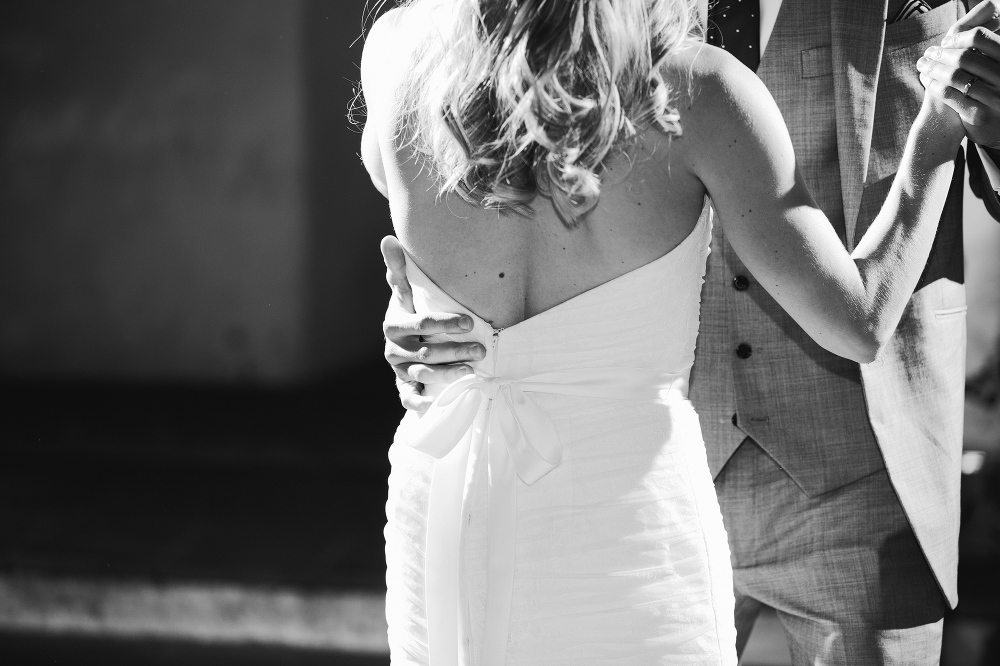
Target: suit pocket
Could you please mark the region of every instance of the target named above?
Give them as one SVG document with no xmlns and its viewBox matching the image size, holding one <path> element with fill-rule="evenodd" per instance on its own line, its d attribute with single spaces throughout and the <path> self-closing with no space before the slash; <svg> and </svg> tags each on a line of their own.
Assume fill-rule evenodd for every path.
<svg viewBox="0 0 1000 666">
<path fill-rule="evenodd" d="M 935 320 L 944 320 L 953 318 L 963 316 L 967 313 L 967 306 L 959 306 L 955 307 L 934 311 Z"/>
<path fill-rule="evenodd" d="M 897 50 L 935 38 L 946 32 L 958 19 L 956 4 L 951 1 L 928 12 L 897 22 L 887 24 L 884 42 L 886 52 Z"/>
<path fill-rule="evenodd" d="M 815 78 L 821 76 L 832 74 L 833 67 L 831 46 L 827 45 L 801 51 L 801 56 L 802 78 Z"/>
</svg>

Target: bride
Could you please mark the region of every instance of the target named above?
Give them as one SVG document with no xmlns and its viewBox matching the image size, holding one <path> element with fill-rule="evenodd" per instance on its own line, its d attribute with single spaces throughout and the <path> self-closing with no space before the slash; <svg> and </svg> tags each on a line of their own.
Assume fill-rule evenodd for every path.
<svg viewBox="0 0 1000 666">
<path fill-rule="evenodd" d="M 414 0 L 380 18 L 366 40 L 361 73 L 368 113 L 361 153 L 375 185 L 388 198 L 395 230 L 408 255 L 407 270 L 417 312 L 451 311 L 468 317 L 468 334 L 433 338 L 486 346 L 474 372 L 437 391 L 426 415 L 406 414 L 391 448 L 386 538 L 389 637 L 393 664 L 736 664 L 732 587 L 728 548 L 695 412 L 685 397 L 698 329 L 699 296 L 716 209 L 732 246 L 763 287 L 825 349 L 863 363 L 873 360 L 896 326 L 930 250 L 963 128 L 958 116 L 927 95 L 885 206 L 850 256 L 804 186 L 781 115 L 760 81 L 725 52 L 701 44 L 693 32 L 694 0 Z"/>
</svg>

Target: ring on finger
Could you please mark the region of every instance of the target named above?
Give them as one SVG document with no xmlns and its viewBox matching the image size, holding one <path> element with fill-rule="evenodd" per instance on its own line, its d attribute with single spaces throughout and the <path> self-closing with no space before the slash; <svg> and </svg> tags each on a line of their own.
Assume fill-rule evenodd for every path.
<svg viewBox="0 0 1000 666">
<path fill-rule="evenodd" d="M 979 77 L 973 75 L 970 80 L 966 83 L 962 90 L 963 97 L 969 97 L 970 90 L 973 84 L 978 81 Z"/>
</svg>

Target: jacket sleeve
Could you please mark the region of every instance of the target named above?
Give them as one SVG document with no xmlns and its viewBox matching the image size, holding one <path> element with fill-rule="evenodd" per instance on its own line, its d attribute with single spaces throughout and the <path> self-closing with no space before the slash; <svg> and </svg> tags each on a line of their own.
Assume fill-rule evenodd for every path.
<svg viewBox="0 0 1000 666">
<path fill-rule="evenodd" d="M 1000 198 L 994 188 L 984 167 L 978 149 L 971 145 L 967 153 L 967 160 L 970 188 L 975 195 L 982 200 L 987 210 L 994 219 L 1000 221 Z"/>
</svg>

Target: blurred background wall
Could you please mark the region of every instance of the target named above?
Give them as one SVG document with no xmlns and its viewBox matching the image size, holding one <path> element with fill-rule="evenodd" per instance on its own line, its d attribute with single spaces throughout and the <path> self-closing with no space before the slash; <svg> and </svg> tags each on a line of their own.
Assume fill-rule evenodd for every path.
<svg viewBox="0 0 1000 666">
<path fill-rule="evenodd" d="M 321 376 L 379 354 L 384 288 L 377 240 L 390 230 L 385 205 L 370 184 L 357 156 L 359 136 L 345 118 L 360 62 L 363 0 L 211 0 L 107 0 L 88 2 L 48 0 L 28 3 L 3 3 L 0 13 L 0 238 L 0 372 L 9 377 L 141 381 L 288 383 Z"/>
<path fill-rule="evenodd" d="M 1000 349 L 1000 226 L 985 210 L 966 184 L 964 215 L 964 235 L 968 313 L 968 335 L 967 374 L 971 376 L 983 371 L 988 364 L 1000 362 L 997 354 Z"/>
</svg>

